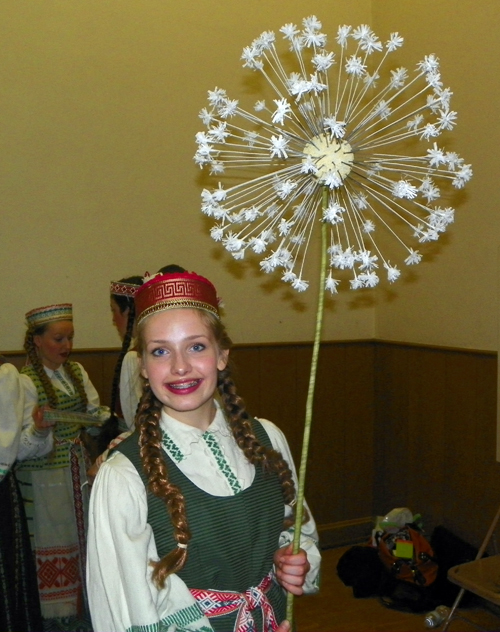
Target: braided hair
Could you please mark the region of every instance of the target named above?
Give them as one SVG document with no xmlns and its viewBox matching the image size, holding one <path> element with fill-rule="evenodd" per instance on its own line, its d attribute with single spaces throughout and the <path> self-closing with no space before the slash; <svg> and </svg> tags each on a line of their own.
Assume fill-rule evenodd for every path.
<svg viewBox="0 0 500 632">
<path fill-rule="evenodd" d="M 136 426 L 139 432 L 139 446 L 142 463 L 149 482 L 149 490 L 164 502 L 169 513 L 178 546 L 153 565 L 153 580 L 159 588 L 164 587 L 166 578 L 171 574 L 180 570 L 185 564 L 188 552 L 186 546 L 191 536 L 187 522 L 184 498 L 179 488 L 169 482 L 169 474 L 162 447 L 162 434 L 160 423 L 162 405 L 146 380 L 136 419 Z M 243 401 L 237 393 L 229 362 L 224 369 L 218 372 L 217 387 L 228 422 L 237 443 L 247 459 L 253 464 L 277 475 L 281 485 L 284 503 L 288 505 L 294 504 L 296 492 L 291 470 L 279 451 L 268 448 L 260 443 L 253 432 L 250 420 Z M 224 326 L 216 316 L 199 309 L 200 316 L 214 336 L 217 346 L 221 352 L 228 350 L 233 346 Z M 144 349 L 143 331 L 144 327 L 142 322 L 138 328 L 138 353 L 142 356 Z M 285 520 L 284 528 L 291 526 L 294 522 L 293 516 Z"/>
<path fill-rule="evenodd" d="M 58 400 L 56 392 L 45 370 L 37 351 L 37 347 L 34 340 L 35 336 L 42 336 L 48 329 L 51 323 L 45 323 L 37 327 L 29 325 L 25 335 L 24 346 L 29 362 L 33 367 L 42 384 L 45 393 L 47 397 L 48 403 L 51 408 L 58 408 Z M 69 363 L 65 362 L 63 366 L 75 388 L 75 389 L 85 406 L 89 403 L 82 380 Z"/>
</svg>

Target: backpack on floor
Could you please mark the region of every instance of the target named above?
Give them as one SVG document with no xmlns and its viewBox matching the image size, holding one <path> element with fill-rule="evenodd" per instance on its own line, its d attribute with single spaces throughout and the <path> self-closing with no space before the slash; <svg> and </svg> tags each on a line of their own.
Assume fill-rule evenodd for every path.
<svg viewBox="0 0 500 632">
<path fill-rule="evenodd" d="M 432 546 L 421 530 L 415 524 L 408 524 L 396 531 L 383 533 L 378 542 L 378 549 L 380 560 L 395 579 L 411 583 L 421 587 L 428 587 L 435 581 L 438 573 L 438 566 Z"/>
</svg>

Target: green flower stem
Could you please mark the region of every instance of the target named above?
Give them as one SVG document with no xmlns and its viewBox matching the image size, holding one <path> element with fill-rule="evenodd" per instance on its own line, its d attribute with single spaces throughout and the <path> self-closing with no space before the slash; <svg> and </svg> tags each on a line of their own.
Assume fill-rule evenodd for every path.
<svg viewBox="0 0 500 632">
<path fill-rule="evenodd" d="M 293 546 L 293 554 L 298 553 L 300 548 L 300 540 L 304 506 L 304 490 L 309 447 L 309 443 L 316 378 L 318 359 L 321 337 L 324 308 L 325 283 L 326 279 L 327 237 L 326 223 L 323 222 L 321 228 L 321 257 L 318 305 L 317 309 L 315 334 L 306 407 L 303 441 L 299 472 Z M 293 594 L 289 592 L 287 596 L 287 612 L 286 617 L 292 624 L 293 616 Z M 328 187 L 323 188 L 323 210 L 328 206 Z"/>
</svg>

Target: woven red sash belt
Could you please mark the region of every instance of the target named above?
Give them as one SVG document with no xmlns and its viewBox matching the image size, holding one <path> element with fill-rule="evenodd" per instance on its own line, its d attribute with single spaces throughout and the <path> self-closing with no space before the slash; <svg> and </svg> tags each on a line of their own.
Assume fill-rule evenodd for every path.
<svg viewBox="0 0 500 632">
<path fill-rule="evenodd" d="M 263 616 L 264 632 L 275 632 L 277 625 L 273 609 L 266 595 L 273 581 L 273 574 L 271 570 L 268 575 L 262 580 L 258 586 L 250 588 L 243 593 L 229 592 L 195 589 L 190 589 L 191 593 L 196 600 L 204 615 L 209 618 L 223 615 L 238 611 L 234 632 L 255 632 L 255 623 L 251 612 L 257 608 L 261 608 Z"/>
</svg>

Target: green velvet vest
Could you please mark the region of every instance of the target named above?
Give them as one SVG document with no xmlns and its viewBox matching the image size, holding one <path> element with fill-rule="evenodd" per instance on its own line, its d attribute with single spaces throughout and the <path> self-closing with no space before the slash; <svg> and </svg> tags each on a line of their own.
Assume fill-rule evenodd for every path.
<svg viewBox="0 0 500 632">
<path fill-rule="evenodd" d="M 257 466 L 254 481 L 250 487 L 233 496 L 221 497 L 213 496 L 199 489 L 182 472 L 165 452 L 170 481 L 180 488 L 185 499 L 187 518 L 192 537 L 188 545 L 187 561 L 183 569 L 178 573 L 189 588 L 243 592 L 253 586 L 257 586 L 273 567 L 273 554 L 279 546 L 279 537 L 283 527 L 284 507 L 281 485 L 276 474 L 268 473 Z M 171 521 L 164 503 L 148 490 L 148 522 L 151 526 L 154 534 L 158 555 L 162 557 L 176 546 Z M 138 436 L 136 432 L 116 447 L 134 464 L 146 487 L 147 482 L 139 455 Z M 283 589 L 274 583 L 267 594 L 275 612 L 276 619 L 279 623 L 285 618 L 286 600 Z M 230 614 L 209 619 L 216 632 L 233 631 L 235 615 Z M 259 421 L 252 420 L 253 430 L 260 443 L 271 449 L 271 441 Z M 263 629 L 260 611 L 254 611 L 254 616 L 257 630 Z"/>
</svg>

